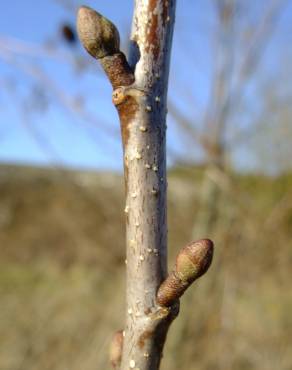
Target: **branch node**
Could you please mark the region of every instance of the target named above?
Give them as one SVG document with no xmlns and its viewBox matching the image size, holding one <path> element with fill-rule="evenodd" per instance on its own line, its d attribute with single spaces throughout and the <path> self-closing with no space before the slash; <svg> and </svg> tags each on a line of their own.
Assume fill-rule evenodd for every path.
<svg viewBox="0 0 292 370">
<path fill-rule="evenodd" d="M 142 97 L 146 97 L 146 92 L 143 90 L 138 88 L 133 85 L 129 85 L 131 86 L 121 86 L 117 87 L 113 92 L 112 97 L 113 104 L 117 106 L 125 101 L 127 97 L 131 96 L 137 99 Z"/>
<path fill-rule="evenodd" d="M 171 272 L 159 288 L 157 294 L 157 301 L 159 305 L 166 307 L 172 306 L 183 294 L 188 287 L 197 279 L 203 275 L 207 271 L 211 264 L 213 255 L 213 242 L 208 239 L 202 239 L 196 242 L 192 242 L 184 247 L 179 253 L 176 259 L 175 269 Z"/>
</svg>

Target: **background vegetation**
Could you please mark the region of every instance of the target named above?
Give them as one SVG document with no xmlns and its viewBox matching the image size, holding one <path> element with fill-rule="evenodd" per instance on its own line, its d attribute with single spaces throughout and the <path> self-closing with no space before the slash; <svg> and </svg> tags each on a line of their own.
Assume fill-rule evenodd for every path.
<svg viewBox="0 0 292 370">
<path fill-rule="evenodd" d="M 0 235 L 1 253 L 0 285 L 1 295 L 1 317 L 0 370 L 45 369 L 51 370 L 76 369 L 90 370 L 108 368 L 107 351 L 112 333 L 119 327 L 124 315 L 124 277 L 123 184 L 121 176 L 110 173 L 75 172 L 10 166 L 0 166 L 1 231 Z M 236 194 L 229 196 L 228 203 L 222 210 L 218 227 L 213 236 L 217 246 L 214 263 L 208 275 L 188 291 L 182 301 L 181 313 L 170 332 L 162 369 L 271 369 L 291 370 L 292 358 L 290 347 L 292 330 L 290 285 L 291 281 L 292 195 L 292 175 L 274 177 L 232 174 L 232 178 L 236 184 Z M 191 231 L 200 207 L 199 189 L 202 182 L 203 169 L 189 167 L 173 169 L 169 175 L 169 236 L 171 265 L 178 249 L 192 238 Z"/>
</svg>

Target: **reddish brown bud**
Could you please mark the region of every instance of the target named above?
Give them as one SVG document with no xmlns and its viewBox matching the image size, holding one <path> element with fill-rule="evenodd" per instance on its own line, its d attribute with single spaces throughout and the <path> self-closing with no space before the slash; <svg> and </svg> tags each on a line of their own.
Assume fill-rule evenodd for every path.
<svg viewBox="0 0 292 370">
<path fill-rule="evenodd" d="M 111 364 L 115 370 L 116 369 L 119 368 L 121 361 L 123 345 L 123 332 L 121 329 L 114 334 L 110 347 L 109 355 Z"/>
<path fill-rule="evenodd" d="M 178 255 L 176 261 L 176 270 L 177 274 L 182 281 L 192 282 L 204 274 L 208 269 L 212 261 L 213 253 L 213 242 L 208 239 L 203 239 L 195 242 L 192 242 L 183 248 Z"/>
<path fill-rule="evenodd" d="M 203 239 L 198 241 L 190 243 L 181 250 L 177 257 L 176 261 L 175 270 L 171 272 L 164 282 L 160 286 L 157 293 L 157 302 L 162 306 L 168 307 L 181 297 L 187 288 L 197 279 L 207 271 L 212 261 L 213 253 L 213 242 L 208 239 Z"/>
<path fill-rule="evenodd" d="M 189 283 L 185 282 L 184 282 L 176 275 L 175 271 L 171 271 L 166 279 L 160 286 L 157 293 L 157 301 L 159 305 L 167 307 L 171 306 L 178 298 L 182 296 L 182 295 L 189 285 Z"/>
</svg>

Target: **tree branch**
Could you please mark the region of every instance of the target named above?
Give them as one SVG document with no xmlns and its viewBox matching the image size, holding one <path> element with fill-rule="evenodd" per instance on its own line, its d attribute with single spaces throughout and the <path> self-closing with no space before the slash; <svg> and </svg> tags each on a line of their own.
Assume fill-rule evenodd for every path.
<svg viewBox="0 0 292 370">
<path fill-rule="evenodd" d="M 171 47 L 175 13 L 176 0 L 136 0 L 133 21 L 131 40 L 132 45 L 129 64 L 119 48 L 119 35 L 115 26 L 107 19 L 87 6 L 79 8 L 77 25 L 79 36 L 86 50 L 101 63 L 114 89 L 112 98 L 119 114 L 123 141 L 126 200 L 125 212 L 126 216 L 127 270 L 127 313 L 123 341 L 120 334 L 114 338 L 111 354 L 112 365 L 117 369 L 121 360 L 120 369 L 158 370 L 163 348 L 169 325 L 179 312 L 179 297 L 188 285 L 205 271 L 211 262 L 213 244 L 209 241 L 202 241 L 193 245 L 185 247 L 178 257 L 176 278 L 177 288 L 172 287 L 172 299 L 167 299 L 166 291 L 170 285 L 168 277 L 164 283 L 167 273 L 166 172 L 166 153 L 165 144 L 166 134 L 167 92 Z M 178 285 L 183 283 L 183 289 Z M 191 275 L 187 275 L 187 269 Z"/>
</svg>

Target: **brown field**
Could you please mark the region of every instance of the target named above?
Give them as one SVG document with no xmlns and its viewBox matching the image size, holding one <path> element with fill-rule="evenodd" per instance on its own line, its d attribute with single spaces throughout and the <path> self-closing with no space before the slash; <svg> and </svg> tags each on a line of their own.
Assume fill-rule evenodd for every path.
<svg viewBox="0 0 292 370">
<path fill-rule="evenodd" d="M 108 346 L 113 332 L 122 326 L 124 314 L 124 262 L 123 181 L 118 174 L 104 173 L 75 172 L 1 165 L 0 170 L 0 244 L 1 248 L 0 293 L 1 304 L 0 327 L 0 370 L 86 370 L 109 369 Z M 275 178 L 252 175 L 232 175 L 231 186 L 220 190 L 219 214 L 211 235 L 195 235 L 195 238 L 212 237 L 216 245 L 214 263 L 206 276 L 194 284 L 182 299 L 181 312 L 170 331 L 164 355 L 162 370 L 292 370 L 292 297 L 291 293 L 292 269 L 292 174 Z M 169 182 L 169 227 L 170 267 L 179 248 L 192 239 L 198 218 L 203 210 L 200 201 L 203 169 L 182 168 L 170 171 Z"/>
</svg>

